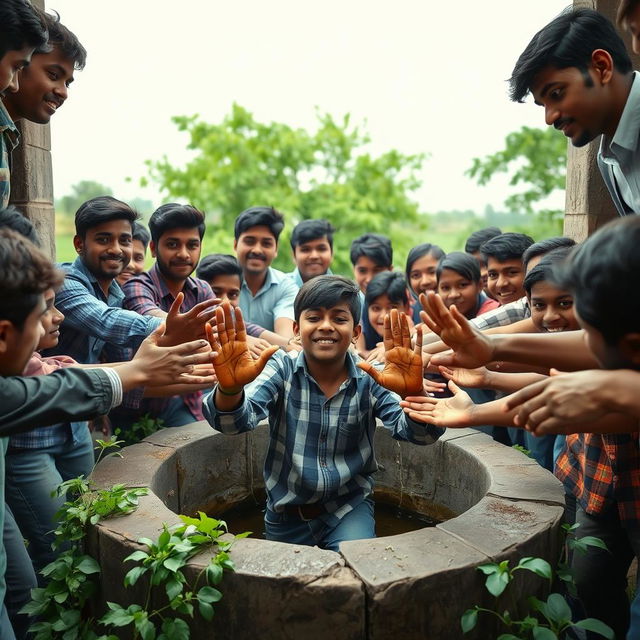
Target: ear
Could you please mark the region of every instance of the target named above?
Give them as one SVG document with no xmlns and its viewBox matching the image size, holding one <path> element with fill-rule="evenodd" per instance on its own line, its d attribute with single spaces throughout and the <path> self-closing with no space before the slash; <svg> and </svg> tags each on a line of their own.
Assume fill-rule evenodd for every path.
<svg viewBox="0 0 640 640">
<path fill-rule="evenodd" d="M 8 350 L 12 334 L 13 336 L 14 326 L 11 321 L 4 319 L 6 320 L 0 320 L 0 356 L 5 354 Z"/>
<path fill-rule="evenodd" d="M 237 249 L 238 240 L 236 239 L 234 239 L 234 241 L 233 246 L 235 252 Z"/>
<path fill-rule="evenodd" d="M 74 247 L 77 253 L 80 254 L 82 253 L 84 246 L 84 242 L 82 238 L 78 235 L 74 235 L 73 242 Z"/>
<path fill-rule="evenodd" d="M 149 243 L 149 247 L 152 257 L 155 258 L 157 257 L 155 244 L 153 240 L 152 239 Z"/>
<path fill-rule="evenodd" d="M 354 326 L 352 341 L 353 342 L 354 342 L 359 338 L 362 331 L 362 324 L 358 324 Z"/>
<path fill-rule="evenodd" d="M 618 349 L 625 360 L 633 364 L 640 369 L 640 333 L 629 333 L 622 337 L 618 344 Z"/>
<path fill-rule="evenodd" d="M 595 49 L 591 55 L 591 65 L 601 84 L 606 84 L 610 83 L 614 72 L 614 65 L 612 57 L 610 53 L 603 49 Z"/>
<path fill-rule="evenodd" d="M 300 334 L 300 329 L 298 323 L 294 321 L 293 324 L 293 331 L 295 336 L 298 337 Z"/>
</svg>

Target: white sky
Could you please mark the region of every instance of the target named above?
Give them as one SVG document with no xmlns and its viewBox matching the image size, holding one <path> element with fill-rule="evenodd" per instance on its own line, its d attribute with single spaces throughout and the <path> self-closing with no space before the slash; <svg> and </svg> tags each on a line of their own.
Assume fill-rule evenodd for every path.
<svg viewBox="0 0 640 640">
<path fill-rule="evenodd" d="M 531 103 L 517 105 L 508 100 L 506 83 L 517 57 L 533 35 L 567 5 L 569 0 L 394 0 L 325 0 L 312 3 L 304 0 L 241 0 L 222 2 L 218 0 L 112 0 L 100 3 L 88 0 L 46 0 L 47 8 L 59 11 L 63 23 L 76 33 L 89 52 L 86 70 L 76 73 L 69 99 L 51 121 L 55 196 L 61 197 L 80 179 L 96 180 L 112 187 L 116 196 L 125 199 L 139 196 L 161 203 L 157 189 L 140 189 L 138 179 L 146 174 L 145 159 L 159 159 L 164 153 L 179 165 L 188 159 L 186 134 L 179 134 L 170 117 L 197 113 L 208 122 L 220 122 L 235 101 L 252 111 L 257 119 L 310 128 L 315 126 L 315 107 L 339 117 L 349 111 L 353 122 L 365 122 L 377 154 L 393 147 L 405 153 L 429 152 L 431 158 L 424 164 L 423 187 L 417 197 L 424 212 L 471 208 L 481 213 L 488 202 L 498 209 L 511 190 L 503 178 L 482 189 L 464 175 L 473 158 L 501 150 L 505 135 L 523 126 L 544 126 L 543 111 Z"/>
</svg>

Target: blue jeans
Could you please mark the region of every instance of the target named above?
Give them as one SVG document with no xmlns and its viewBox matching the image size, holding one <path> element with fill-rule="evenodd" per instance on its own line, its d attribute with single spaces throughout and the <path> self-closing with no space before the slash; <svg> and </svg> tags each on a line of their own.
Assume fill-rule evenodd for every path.
<svg viewBox="0 0 640 640">
<path fill-rule="evenodd" d="M 627 635 L 626 640 L 640 640 L 640 583 L 636 587 L 636 594 L 631 606 L 630 613 L 630 627 Z"/>
<path fill-rule="evenodd" d="M 306 521 L 291 513 L 277 513 L 267 509 L 265 516 L 265 533 L 268 540 L 319 547 L 337 552 L 341 541 L 374 538 L 375 534 L 374 505 L 373 500 L 368 498 L 343 517 L 337 525 L 333 527 L 326 524 L 318 518 Z"/>
<path fill-rule="evenodd" d="M 88 428 L 78 434 L 76 443 L 69 437 L 65 443 L 35 449 L 10 449 L 6 456 L 6 501 L 13 513 L 23 536 L 29 541 L 28 549 L 37 573 L 57 556 L 51 548 L 54 537 L 52 531 L 56 527 L 55 515 L 67 498 L 63 495 L 52 497 L 52 493 L 61 482 L 80 476 L 88 476 L 93 466 L 93 444 Z"/>
</svg>

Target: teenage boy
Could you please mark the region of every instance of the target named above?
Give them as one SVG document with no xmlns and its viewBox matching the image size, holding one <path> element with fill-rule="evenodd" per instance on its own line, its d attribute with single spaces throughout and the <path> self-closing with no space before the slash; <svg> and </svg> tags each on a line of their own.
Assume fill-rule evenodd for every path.
<svg viewBox="0 0 640 640">
<path fill-rule="evenodd" d="M 129 263 L 117 277 L 116 280 L 121 287 L 132 277 L 140 274 L 145 271 L 145 266 L 147 249 L 151 238 L 148 230 L 139 221 L 133 222 L 132 239 L 132 256 Z"/>
<path fill-rule="evenodd" d="M 393 267 L 393 251 L 390 239 L 384 235 L 372 233 L 368 233 L 360 236 L 353 240 L 350 249 L 350 258 L 354 272 L 354 279 L 361 292 L 361 300 L 364 304 L 364 297 L 368 284 L 375 275 L 384 271 L 391 271 Z"/>
<path fill-rule="evenodd" d="M 590 9 L 568 9 L 535 35 L 516 63 L 510 79 L 510 95 L 512 100 L 522 102 L 530 91 L 537 105 L 544 106 L 546 123 L 563 132 L 576 147 L 584 146 L 602 134 L 597 160 L 601 174 L 620 215 L 640 212 L 640 125 L 636 116 L 640 108 L 640 82 L 622 40 L 609 20 L 598 12 Z"/>
<path fill-rule="evenodd" d="M 267 502 L 265 525 L 267 539 L 316 546 L 337 551 L 341 541 L 375 537 L 372 498 L 373 483 L 371 475 L 376 468 L 372 445 L 377 417 L 399 439 L 422 445 L 433 443 L 442 434 L 441 430 L 405 419 L 396 394 L 422 393 L 422 363 L 419 346 L 411 349 L 407 321 L 394 310 L 385 322 L 384 340 L 387 351 L 385 369 L 379 372 L 369 363 L 356 363 L 349 349 L 359 334 L 360 305 L 357 286 L 346 278 L 325 275 L 310 279 L 297 293 L 295 305 L 295 333 L 300 336 L 303 352 L 287 354 L 270 350 L 255 362 L 247 352 L 241 311 L 235 309 L 235 324 L 229 304 L 216 312 L 221 355 L 213 362 L 220 383 L 205 401 L 205 410 L 212 425 L 223 433 L 234 434 L 254 429 L 262 419 L 268 418 L 271 437 L 264 468 Z M 420 331 L 416 342 L 422 343 Z"/>
<path fill-rule="evenodd" d="M 284 227 L 284 219 L 281 213 L 270 207 L 258 207 L 248 208 L 237 217 L 234 229 L 234 248 L 239 263 L 243 270 L 243 279 L 240 296 L 240 307 L 249 322 L 256 324 L 289 340 L 293 337 L 293 303 L 298 288 L 286 274 L 271 267 L 271 263 L 277 256 L 279 236 Z"/>
<path fill-rule="evenodd" d="M 47 43 L 47 31 L 39 14 L 27 0 L 4 0 L 0 5 L 0 204 L 3 209 L 8 204 L 10 193 L 10 153 L 18 143 L 18 134 L 17 129 L 2 101 L 8 94 L 19 90 L 19 72 L 28 65 L 35 49 L 39 47 L 45 47 Z"/>
<path fill-rule="evenodd" d="M 478 262 L 481 272 L 484 292 L 490 296 L 487 286 L 487 268 L 480 252 L 480 247 L 489 240 L 494 237 L 502 234 L 502 232 L 498 227 L 492 226 L 473 232 L 466 240 L 464 251 L 474 256 Z"/>
<path fill-rule="evenodd" d="M 294 227 L 290 241 L 296 268 L 288 275 L 299 288 L 309 279 L 318 275 L 331 274 L 330 266 L 333 256 L 333 234 L 335 230 L 327 220 L 321 219 L 308 219 L 300 222 Z"/>
</svg>

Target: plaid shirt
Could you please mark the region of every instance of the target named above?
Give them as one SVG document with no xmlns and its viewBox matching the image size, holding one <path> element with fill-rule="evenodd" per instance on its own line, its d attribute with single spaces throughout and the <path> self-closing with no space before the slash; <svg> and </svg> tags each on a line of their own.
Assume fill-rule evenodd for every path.
<svg viewBox="0 0 640 640">
<path fill-rule="evenodd" d="M 123 304 L 124 308 L 145 315 L 154 310 L 168 312 L 175 299 L 173 295 L 168 289 L 156 262 L 149 271 L 130 278 L 123 286 L 125 299 Z M 188 277 L 183 287 L 184 300 L 180 308 L 180 313 L 185 313 L 198 303 L 216 298 L 210 286 L 206 281 L 192 277 Z M 182 395 L 183 401 L 197 420 L 203 420 L 202 407 L 202 392 L 199 391 Z M 141 413 L 149 413 L 154 416 L 160 416 L 169 404 L 170 398 L 155 398 L 141 402 Z M 131 402 L 126 402 L 128 407 Z"/>
<path fill-rule="evenodd" d="M 399 406 L 399 396 L 380 386 L 368 375 L 356 367 L 351 353 L 346 354 L 348 377 L 332 398 L 327 398 L 310 375 L 303 352 L 285 354 L 279 351 L 272 357 L 256 380 L 245 388 L 243 403 L 233 412 L 219 412 L 214 405 L 215 391 L 205 398 L 204 411 L 212 426 L 223 433 L 236 434 L 254 429 L 265 418 L 269 419 L 270 439 L 264 467 L 264 474 L 268 507 L 277 512 L 286 506 L 322 502 L 328 513 L 320 517 L 328 524 L 334 525 L 373 492 L 372 474 L 378 469 L 372 445 L 378 417 L 395 438 L 423 445 L 434 443 L 445 430 L 410 420 Z"/>
<path fill-rule="evenodd" d="M 0 99 L 0 204 L 3 209 L 8 205 L 10 196 L 10 155 L 13 150 L 19 143 L 19 135 L 16 127 Z"/>
<path fill-rule="evenodd" d="M 523 298 L 484 313 L 469 321 L 481 331 L 491 328 L 495 328 L 509 325 L 529 317 L 531 315 L 528 303 L 527 298 Z"/>
<path fill-rule="evenodd" d="M 640 525 L 640 461 L 639 432 L 630 434 L 573 434 L 566 437 L 566 445 L 556 463 L 555 474 L 574 495 L 583 509 L 589 514 L 597 516 L 612 508 L 617 508 L 621 522 L 627 525 Z"/>
</svg>

